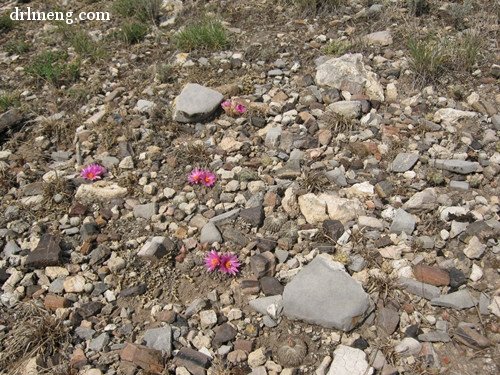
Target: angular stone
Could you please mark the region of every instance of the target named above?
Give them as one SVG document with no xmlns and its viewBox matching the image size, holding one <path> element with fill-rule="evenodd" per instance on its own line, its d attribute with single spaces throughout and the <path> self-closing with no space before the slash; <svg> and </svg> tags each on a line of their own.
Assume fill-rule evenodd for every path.
<svg viewBox="0 0 500 375">
<path fill-rule="evenodd" d="M 356 198 L 349 199 L 347 198 L 342 198 L 335 194 L 326 194 L 324 193 L 319 195 L 319 199 L 326 203 L 328 215 L 329 219 L 334 220 L 338 220 L 344 224 L 360 216 L 364 213 L 364 209 L 362 203 Z"/>
<path fill-rule="evenodd" d="M 464 111 L 451 108 L 441 108 L 435 112 L 433 121 L 437 123 L 441 123 L 446 126 L 455 125 L 459 121 L 466 118 L 474 118 L 478 116 L 477 112 L 468 111 Z"/>
<path fill-rule="evenodd" d="M 326 202 L 320 199 L 313 193 L 309 193 L 298 197 L 298 202 L 301 212 L 304 216 L 307 222 L 311 224 L 316 224 L 320 223 L 329 218 L 326 212 Z"/>
<path fill-rule="evenodd" d="M 396 353 L 400 354 L 402 356 L 407 357 L 412 355 L 416 355 L 420 352 L 422 348 L 422 344 L 417 340 L 411 337 L 405 337 L 401 342 L 396 345 L 394 349 Z"/>
<path fill-rule="evenodd" d="M 426 333 L 418 335 L 418 340 L 424 342 L 448 342 L 452 340 L 448 334 L 448 333 L 440 331 L 431 331 Z"/>
<path fill-rule="evenodd" d="M 86 283 L 86 281 L 84 277 L 80 275 L 75 275 L 77 276 L 70 276 L 65 279 L 63 284 L 65 292 L 70 293 L 80 293 L 84 291 L 84 287 Z"/>
<path fill-rule="evenodd" d="M 159 259 L 163 257 L 168 254 L 170 254 L 175 250 L 176 246 L 173 241 L 166 237 L 159 236 L 155 236 L 144 244 L 137 254 L 139 257 Z"/>
<path fill-rule="evenodd" d="M 377 310 L 377 314 L 376 315 L 378 332 L 383 335 L 388 336 L 392 335 L 396 329 L 399 323 L 400 318 L 398 313 L 396 310 L 386 307 Z"/>
<path fill-rule="evenodd" d="M 216 328 L 215 329 L 216 332 L 214 337 L 212 343 L 215 347 L 219 347 L 223 344 L 228 342 L 232 340 L 236 337 L 237 331 L 233 326 L 228 323 L 225 323 L 220 326 Z"/>
<path fill-rule="evenodd" d="M 143 218 L 148 220 L 152 218 L 151 217 L 157 213 L 157 203 L 153 202 L 151 203 L 144 204 L 142 205 L 138 205 L 134 206 L 133 211 L 134 217 L 139 218 Z"/>
<path fill-rule="evenodd" d="M 28 254 L 26 261 L 26 266 L 29 268 L 43 268 L 49 266 L 55 266 L 61 263 L 60 257 L 61 253 L 61 249 L 59 245 L 60 241 L 58 237 L 52 235 L 47 233 L 42 236 L 37 246 L 33 251 Z"/>
<path fill-rule="evenodd" d="M 437 286 L 445 286 L 450 284 L 450 277 L 449 273 L 445 270 L 435 267 L 428 266 L 423 264 L 419 264 L 413 267 L 413 273 L 416 279 L 421 282 Z"/>
<path fill-rule="evenodd" d="M 178 97 L 175 99 L 174 106 L 173 121 L 188 123 L 191 122 L 199 122 L 208 119 L 218 108 L 223 99 L 223 95 L 215 90 L 202 86 L 198 84 L 188 83 L 183 89 Z"/>
<path fill-rule="evenodd" d="M 147 284 L 143 283 L 141 283 L 141 284 L 124 289 L 119 293 L 118 297 L 123 298 L 136 296 L 144 294 L 147 290 Z"/>
<path fill-rule="evenodd" d="M 464 322 L 460 322 L 457 328 L 454 333 L 454 338 L 460 342 L 470 347 L 475 349 L 480 348 L 484 348 L 488 347 L 492 344 L 490 340 L 481 334 L 477 328 L 474 324 Z"/>
<path fill-rule="evenodd" d="M 359 54 L 347 54 L 340 57 L 327 60 L 317 67 L 316 78 L 317 85 L 322 86 L 327 86 L 342 90 L 348 89 L 353 94 L 366 94 L 371 100 L 384 101 L 384 91 L 376 76 L 373 72 L 367 70 L 363 63 L 363 55 Z"/>
<path fill-rule="evenodd" d="M 241 247 L 245 247 L 248 243 L 248 239 L 245 236 L 240 230 L 233 228 L 226 228 L 223 232 L 222 236 L 225 242 L 230 242 Z"/>
<path fill-rule="evenodd" d="M 436 306 L 446 307 L 456 309 L 465 309 L 473 307 L 477 305 L 477 301 L 466 288 L 461 290 L 434 298 L 431 301 L 431 305 Z"/>
<path fill-rule="evenodd" d="M 320 254 L 310 263 L 301 270 L 285 287 L 283 295 L 284 314 L 290 318 L 303 320 L 310 323 L 317 324 L 329 328 L 334 328 L 349 331 L 361 322 L 372 311 L 372 304 L 368 294 L 363 289 L 345 270 L 343 265 L 334 261 L 327 254 Z"/>
<path fill-rule="evenodd" d="M 215 216 L 208 221 L 211 222 L 215 224 L 223 224 L 229 222 L 237 217 L 241 209 L 240 208 L 236 208 L 234 209 L 226 212 L 219 215 Z"/>
<path fill-rule="evenodd" d="M 334 241 L 337 241 L 342 235 L 345 231 L 344 225 L 338 220 L 325 220 L 322 226 L 324 234 L 330 238 Z"/>
<path fill-rule="evenodd" d="M 396 157 L 391 163 L 390 170 L 394 172 L 399 173 L 405 172 L 409 170 L 415 165 L 419 158 L 419 154 L 413 153 L 399 153 Z"/>
<path fill-rule="evenodd" d="M 200 237 L 200 243 L 207 243 L 211 244 L 215 242 L 220 243 L 222 242 L 222 236 L 219 230 L 216 225 L 212 222 L 209 222 L 205 224 L 201 230 Z"/>
<path fill-rule="evenodd" d="M 404 289 L 410 293 L 417 295 L 426 299 L 430 300 L 439 296 L 440 294 L 440 289 L 435 286 L 404 277 L 400 277 L 398 281 L 399 285 Z"/>
<path fill-rule="evenodd" d="M 210 363 L 210 357 L 200 352 L 190 348 L 182 347 L 177 354 L 174 359 L 174 363 L 178 366 L 182 366 L 188 369 L 191 374 L 196 375 L 201 374 L 199 375 L 205 374 L 205 369 L 209 367 Z"/>
<path fill-rule="evenodd" d="M 268 315 L 268 310 L 270 306 L 275 305 L 278 310 L 283 307 L 283 299 L 281 295 L 274 295 L 276 296 L 263 297 L 257 298 L 249 301 L 250 307 L 256 311 L 264 315 Z"/>
<path fill-rule="evenodd" d="M 101 352 L 108 344 L 110 340 L 109 335 L 105 332 L 98 336 L 94 339 L 91 340 L 88 346 L 90 350 L 92 350 L 96 352 Z"/>
<path fill-rule="evenodd" d="M 403 206 L 404 209 L 411 210 L 427 210 L 435 208 L 437 204 L 437 191 L 433 188 L 428 188 L 420 192 L 415 193 Z"/>
<path fill-rule="evenodd" d="M 267 131 L 265 139 L 265 145 L 269 148 L 278 148 L 282 133 L 282 129 L 281 126 L 277 126 L 279 127 L 272 127 Z"/>
<path fill-rule="evenodd" d="M 274 272 L 271 268 L 272 265 L 268 258 L 261 254 L 255 254 L 257 255 L 253 255 L 250 259 L 250 264 L 252 271 L 256 278 L 258 278 L 262 277 L 266 275 L 270 275 Z"/>
<path fill-rule="evenodd" d="M 264 218 L 264 210 L 262 205 L 258 205 L 258 206 L 250 208 L 242 209 L 239 213 L 239 217 L 249 224 L 253 227 L 259 227 L 263 224 Z"/>
<path fill-rule="evenodd" d="M 373 374 L 373 370 L 366 360 L 366 354 L 362 350 L 339 344 L 334 352 L 334 358 L 327 375 L 368 375 Z"/>
<path fill-rule="evenodd" d="M 171 355 L 172 349 L 172 330 L 170 325 L 166 325 L 159 328 L 150 329 L 146 331 L 143 338 L 146 343 L 146 346 L 149 348 L 161 351 L 168 359 Z"/>
<path fill-rule="evenodd" d="M 466 256 L 470 259 L 479 259 L 484 253 L 486 249 L 486 245 L 481 243 L 477 236 L 473 236 L 469 241 L 468 245 L 465 247 L 463 251 Z"/>
<path fill-rule="evenodd" d="M 284 287 L 275 277 L 268 276 L 264 276 L 258 281 L 260 281 L 260 285 L 263 292 L 266 296 L 270 296 L 279 295 L 283 293 Z"/>
<path fill-rule="evenodd" d="M 121 352 L 120 355 L 121 360 L 131 362 L 145 370 L 155 374 L 162 374 L 164 367 L 162 354 L 159 350 L 150 349 L 144 346 L 140 345 L 136 345 L 128 342 Z"/>
<path fill-rule="evenodd" d="M 389 229 L 391 233 L 402 234 L 400 233 L 404 232 L 410 236 L 415 227 L 416 223 L 414 216 L 408 213 L 404 209 L 399 208 L 395 212 L 392 223 Z"/>
<path fill-rule="evenodd" d="M 49 294 L 45 297 L 44 301 L 44 305 L 47 309 L 55 311 L 59 308 L 65 308 L 70 306 L 71 302 L 67 299 L 66 298 L 50 294 Z"/>
</svg>

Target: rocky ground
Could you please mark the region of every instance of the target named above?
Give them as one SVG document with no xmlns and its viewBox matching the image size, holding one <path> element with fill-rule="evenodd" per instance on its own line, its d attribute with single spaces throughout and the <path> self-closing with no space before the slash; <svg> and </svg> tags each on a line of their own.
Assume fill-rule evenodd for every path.
<svg viewBox="0 0 500 375">
<path fill-rule="evenodd" d="M 0 374 L 282 374 L 353 375 L 386 374 L 497 374 L 499 370 L 498 345 L 500 341 L 499 237 L 500 107 L 498 51 L 498 1 L 337 1 L 335 9 L 299 9 L 289 2 L 264 0 L 183 2 L 166 0 L 144 39 L 132 45 L 113 36 L 124 27 L 119 16 L 107 23 L 91 22 L 66 28 L 53 23 L 21 23 L 0 30 L 0 193 Z M 216 14 L 231 37 L 224 49 L 182 51 L 172 41 L 180 27 L 203 15 Z M 436 66 L 425 65 L 436 50 L 415 51 L 409 41 L 433 37 L 458 46 L 473 32 L 480 32 L 480 41 Z M 235 253 L 243 266 L 235 277 L 205 270 L 204 259 L 210 249 Z M 51 48 L 66 52 L 59 79 L 33 74 L 33 60 Z M 215 187 L 188 184 L 187 175 L 195 168 L 207 168 L 218 175 Z M 86 181 L 80 175 L 81 167 L 97 162 L 108 170 L 100 181 Z M 0 6 L 3 15 L 15 6 L 68 6 L 65 1 L 6 2 Z M 86 1 L 74 6 L 74 10 L 108 10 L 111 1 Z M 223 99 L 246 106 L 246 113 L 230 116 L 221 109 Z M 75 42 L 74 31 L 80 29 L 92 36 L 90 50 Z M 67 76 L 74 61 L 79 63 L 79 77 Z"/>
</svg>

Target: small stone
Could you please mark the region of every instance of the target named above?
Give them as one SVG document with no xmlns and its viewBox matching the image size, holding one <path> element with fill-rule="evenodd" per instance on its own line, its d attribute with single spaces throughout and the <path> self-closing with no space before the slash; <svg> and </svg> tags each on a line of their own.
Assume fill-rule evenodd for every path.
<svg viewBox="0 0 500 375">
<path fill-rule="evenodd" d="M 483 276 L 483 271 L 480 267 L 475 264 L 473 264 L 471 273 L 469 277 L 469 279 L 475 282 L 479 281 Z"/>
<path fill-rule="evenodd" d="M 341 237 L 345 230 L 344 225 L 338 220 L 325 220 L 322 226 L 324 234 L 330 238 L 334 241 L 336 241 Z"/>
<path fill-rule="evenodd" d="M 426 333 L 418 335 L 418 340 L 424 342 L 450 342 L 451 340 L 450 336 L 446 332 L 438 331 L 431 331 Z"/>
<path fill-rule="evenodd" d="M 422 348 L 422 344 L 417 340 L 411 337 L 405 337 L 401 342 L 396 345 L 394 349 L 396 353 L 406 357 L 418 354 Z"/>
<path fill-rule="evenodd" d="M 413 267 L 413 273 L 416 279 L 421 282 L 437 286 L 445 286 L 450 284 L 450 276 L 448 272 L 444 270 L 434 267 L 428 266 L 423 264 L 419 264 Z"/>
<path fill-rule="evenodd" d="M 85 288 L 86 281 L 84 277 L 79 275 L 75 275 L 77 276 L 71 276 L 66 278 L 63 283 L 64 289 L 66 293 L 80 293 L 84 291 L 84 286 Z"/>
<path fill-rule="evenodd" d="M 257 255 L 253 255 L 250 259 L 250 264 L 252 271 L 256 278 L 260 278 L 266 275 L 270 275 L 273 273 L 272 264 L 269 260 L 268 258 L 261 254 L 255 254 Z"/>
<path fill-rule="evenodd" d="M 415 165 L 419 158 L 419 155 L 415 153 L 399 153 L 393 161 L 390 167 L 390 170 L 394 172 L 399 173 L 405 172 L 409 170 Z"/>
<path fill-rule="evenodd" d="M 109 336 L 107 333 L 103 333 L 96 337 L 95 339 L 91 340 L 88 346 L 90 350 L 92 350 L 96 352 L 100 352 L 108 345 L 110 338 L 109 340 Z"/>
<path fill-rule="evenodd" d="M 479 259 L 484 253 L 486 249 L 486 245 L 482 244 L 478 237 L 474 236 L 469 240 L 469 244 L 465 247 L 463 251 L 466 256 L 470 259 Z"/>
<path fill-rule="evenodd" d="M 44 301 L 44 305 L 47 309 L 55 311 L 59 308 L 65 308 L 70 306 L 70 301 L 66 298 L 54 295 L 49 294 L 45 297 Z"/>
<path fill-rule="evenodd" d="M 398 326 L 400 317 L 397 311 L 393 309 L 387 307 L 383 307 L 377 311 L 377 327 L 380 333 L 381 333 L 385 336 L 389 336 L 392 335 Z"/>
<path fill-rule="evenodd" d="M 248 354 L 248 364 L 251 368 L 255 368 L 262 365 L 266 362 L 267 358 L 264 348 L 260 348 Z"/>
<path fill-rule="evenodd" d="M 157 204 L 153 202 L 146 204 L 133 206 L 135 207 L 133 209 L 134 217 L 139 218 L 143 218 L 147 220 L 151 219 L 151 217 L 157 213 Z"/>
<path fill-rule="evenodd" d="M 209 328 L 213 326 L 217 323 L 217 315 L 215 311 L 213 310 L 204 310 L 199 313 L 200 317 L 200 321 L 202 328 Z"/>
<path fill-rule="evenodd" d="M 298 197 L 298 201 L 301 213 L 303 214 L 307 222 L 311 224 L 317 224 L 322 222 L 328 219 L 329 217 L 326 212 L 326 202 L 319 199 L 315 194 L 309 193 Z"/>
<path fill-rule="evenodd" d="M 263 224 L 264 218 L 264 210 L 262 205 L 258 205 L 258 206 L 241 210 L 239 213 L 240 218 L 242 218 L 245 222 L 249 223 L 252 227 L 259 227 Z"/>
<path fill-rule="evenodd" d="M 140 257 L 148 258 L 153 259 L 159 259 L 170 253 L 171 253 L 175 250 L 176 246 L 174 242 L 168 238 L 159 236 L 156 236 L 146 242 L 142 247 L 137 254 Z"/>
<path fill-rule="evenodd" d="M 187 368 L 190 372 L 190 373 L 195 375 L 200 374 L 205 374 L 205 369 L 209 367 L 210 363 L 210 357 L 207 355 L 193 349 L 185 347 L 182 347 L 176 355 L 174 359 L 174 363 L 178 366 L 182 366 Z"/>
<path fill-rule="evenodd" d="M 233 326 L 227 323 L 225 323 L 215 329 L 216 333 L 214 337 L 212 342 L 215 347 L 218 347 L 225 343 L 226 343 L 232 340 L 236 337 L 237 331 Z"/>
<path fill-rule="evenodd" d="M 390 30 L 383 30 L 385 31 L 380 31 L 372 33 L 365 35 L 363 39 L 369 44 L 372 45 L 387 46 L 393 43 L 393 41 L 392 36 Z"/>
<path fill-rule="evenodd" d="M 198 84 L 188 83 L 182 90 L 179 96 L 175 100 L 173 117 L 174 121 L 187 123 L 188 122 L 199 122 L 208 119 L 218 108 L 223 99 L 223 95 L 215 90 L 202 86 Z"/>
<path fill-rule="evenodd" d="M 339 101 L 328 105 L 327 110 L 337 114 L 348 119 L 352 119 L 359 118 L 362 112 L 362 106 L 360 101 Z"/>
<path fill-rule="evenodd" d="M 486 348 L 492 345 L 491 341 L 480 333 L 476 326 L 470 323 L 460 322 L 457 328 L 454 333 L 454 338 L 460 342 L 474 349 L 481 348 L 481 349 Z"/>
<path fill-rule="evenodd" d="M 429 162 L 430 164 L 436 168 L 446 170 L 454 173 L 463 174 L 468 174 L 482 171 L 481 170 L 481 165 L 477 162 L 473 162 L 461 160 L 449 160 L 437 159 Z"/>
<path fill-rule="evenodd" d="M 284 287 L 275 277 L 268 276 L 264 276 L 259 280 L 260 282 L 261 288 L 264 294 L 267 296 L 279 295 L 283 293 Z"/>
<path fill-rule="evenodd" d="M 402 288 L 409 292 L 409 293 L 414 294 L 429 300 L 436 298 L 440 295 L 440 289 L 435 286 L 417 281 L 404 277 L 400 277 L 398 281 Z"/>
<path fill-rule="evenodd" d="M 107 181 L 97 181 L 90 184 L 83 184 L 79 186 L 75 195 L 76 199 L 82 202 L 92 203 L 96 201 L 108 202 L 116 198 L 122 198 L 126 196 L 128 192 L 128 190 L 114 183 Z"/>
</svg>

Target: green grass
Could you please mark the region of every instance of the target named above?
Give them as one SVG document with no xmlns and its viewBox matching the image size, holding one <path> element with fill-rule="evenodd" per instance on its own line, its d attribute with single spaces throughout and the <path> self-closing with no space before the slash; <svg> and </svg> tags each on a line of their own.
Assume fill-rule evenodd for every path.
<svg viewBox="0 0 500 375">
<path fill-rule="evenodd" d="M 20 55 L 25 53 L 29 51 L 31 49 L 31 45 L 28 43 L 22 40 L 12 40 L 14 41 L 10 41 L 5 44 L 5 51 L 9 53 L 10 54 L 16 54 Z"/>
<path fill-rule="evenodd" d="M 202 20 L 189 24 L 185 28 L 174 35 L 174 41 L 179 49 L 184 51 L 201 50 L 209 50 L 213 51 L 218 50 L 222 50 L 230 45 L 229 38 L 226 30 L 220 21 L 209 18 L 203 18 Z"/>
<path fill-rule="evenodd" d="M 115 0 L 112 6 L 112 11 L 124 18 L 134 18 L 142 22 L 146 22 L 151 21 L 155 23 L 157 22 L 160 16 L 160 12 L 162 1 L 160 0 Z"/>
<path fill-rule="evenodd" d="M 70 63 L 67 62 L 67 54 L 62 52 L 46 51 L 35 57 L 32 63 L 26 68 L 26 72 L 34 77 L 38 80 L 42 80 L 57 85 L 74 82 L 80 77 L 80 63 L 78 60 Z"/>
<path fill-rule="evenodd" d="M 429 0 L 406 0 L 406 3 L 409 13 L 417 17 L 419 17 L 425 14 L 429 13 L 430 7 L 428 1 Z"/>
<path fill-rule="evenodd" d="M 0 16 L 0 35 L 6 33 L 10 31 L 14 28 L 14 21 L 11 19 L 9 14 L 4 14 Z"/>
<path fill-rule="evenodd" d="M 475 65 L 479 60 L 483 51 L 485 41 L 483 36 L 478 32 L 471 31 L 463 34 L 459 39 L 456 44 L 454 52 L 454 61 L 457 69 L 464 69 L 469 72 L 473 71 Z"/>
<path fill-rule="evenodd" d="M 105 56 L 105 51 L 100 43 L 94 41 L 88 33 L 82 30 L 75 30 L 69 37 L 69 41 L 70 45 L 74 48 L 75 52 L 84 57 L 90 58 L 93 60 L 97 60 Z"/>
<path fill-rule="evenodd" d="M 420 79 L 425 83 L 429 83 L 438 78 L 446 69 L 450 59 L 449 50 L 449 45 L 445 39 L 438 39 L 434 37 L 428 37 L 426 38 L 411 38 L 408 42 L 408 47 L 410 55 L 410 65 Z"/>
<path fill-rule="evenodd" d="M 0 113 L 4 112 L 11 108 L 16 106 L 20 104 L 18 98 L 13 95 L 9 94 L 3 94 L 1 95 L 0 96 Z"/>
<path fill-rule="evenodd" d="M 168 83 L 173 81 L 175 77 L 175 69 L 173 65 L 169 64 L 157 64 L 156 68 L 156 72 L 157 78 L 160 82 L 161 83 Z"/>
<path fill-rule="evenodd" d="M 346 40 L 333 40 L 326 44 L 323 48 L 323 52 L 328 55 L 339 56 L 344 54 L 348 52 L 352 46 L 352 43 Z"/>
<path fill-rule="evenodd" d="M 136 44 L 144 39 L 148 32 L 148 26 L 144 23 L 132 21 L 133 22 L 127 22 L 122 25 L 121 30 L 121 36 L 122 40 L 129 44 Z"/>
</svg>

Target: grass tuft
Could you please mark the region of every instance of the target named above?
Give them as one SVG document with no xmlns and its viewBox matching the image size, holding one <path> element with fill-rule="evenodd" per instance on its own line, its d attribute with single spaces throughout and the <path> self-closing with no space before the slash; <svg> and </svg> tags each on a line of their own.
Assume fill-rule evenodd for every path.
<svg viewBox="0 0 500 375">
<path fill-rule="evenodd" d="M 75 82 L 80 77 L 80 64 L 79 59 L 73 62 L 67 63 L 66 60 L 68 56 L 66 53 L 55 51 L 45 51 L 35 57 L 33 62 L 26 68 L 26 72 L 34 77 L 38 80 L 43 80 L 55 85 Z"/>
<path fill-rule="evenodd" d="M 328 55 L 339 56 L 343 55 L 349 51 L 352 46 L 352 43 L 347 40 L 332 40 L 323 47 L 323 52 Z"/>
<path fill-rule="evenodd" d="M 122 25 L 121 32 L 121 37 L 123 41 L 129 44 L 135 44 L 143 40 L 148 33 L 148 27 L 146 24 L 139 22 L 133 21 L 131 22 L 127 22 Z"/>
<path fill-rule="evenodd" d="M 428 1 L 429 0 L 406 0 L 406 3 L 409 13 L 414 16 L 419 17 L 425 14 L 429 13 L 430 7 Z"/>
<path fill-rule="evenodd" d="M 198 49 L 203 50 L 221 50 L 229 46 L 229 38 L 226 30 L 219 20 L 209 18 L 205 18 L 201 20 L 190 24 L 176 34 L 175 33 L 174 40 L 178 48 L 184 51 L 190 51 Z"/>
<path fill-rule="evenodd" d="M 295 6 L 299 11 L 308 13 L 315 14 L 326 12 L 330 12 L 335 10 L 342 5 L 346 4 L 346 0 L 290 0 L 286 1 L 289 3 L 291 2 L 293 6 Z"/>
<path fill-rule="evenodd" d="M 127 18 L 134 18 L 142 22 L 147 22 L 151 21 L 156 24 L 160 16 L 160 12 L 162 3 L 162 0 L 116 0 L 112 6 L 112 10 L 122 17 Z"/>
<path fill-rule="evenodd" d="M 19 105 L 19 99 L 13 95 L 11 94 L 1 94 L 0 97 L 0 113 L 4 112 L 11 108 L 16 106 Z"/>
<path fill-rule="evenodd" d="M 13 29 L 15 24 L 13 20 L 11 19 L 9 14 L 4 14 L 0 16 L 0 35 L 8 32 L 12 30 Z"/>
<path fill-rule="evenodd" d="M 20 55 L 25 53 L 29 51 L 31 49 L 31 45 L 28 43 L 22 40 L 12 40 L 14 41 L 7 42 L 5 45 L 5 51 L 9 53 L 10 54 L 16 54 Z"/>
<path fill-rule="evenodd" d="M 24 303 L 18 305 L 12 313 L 12 317 L 14 321 L 12 329 L 8 331 L 2 342 L 3 350 L 0 350 L 0 368 L 6 370 L 9 375 L 17 375 L 23 373 L 23 365 L 30 359 L 38 356 L 44 364 L 49 357 L 60 354 L 64 347 L 69 342 L 70 338 L 67 328 L 63 324 L 62 320 L 56 318 L 46 310 L 32 303 Z"/>
<path fill-rule="evenodd" d="M 421 39 L 418 39 L 411 37 L 408 43 L 408 47 L 410 55 L 410 63 L 412 68 L 420 79 L 425 83 L 430 83 L 439 77 L 445 69 L 450 57 L 449 54 L 449 47 L 445 39 L 438 39 L 434 37 L 429 37 Z"/>
</svg>

